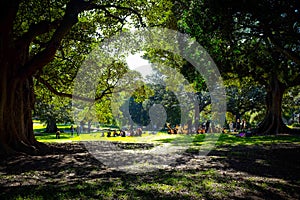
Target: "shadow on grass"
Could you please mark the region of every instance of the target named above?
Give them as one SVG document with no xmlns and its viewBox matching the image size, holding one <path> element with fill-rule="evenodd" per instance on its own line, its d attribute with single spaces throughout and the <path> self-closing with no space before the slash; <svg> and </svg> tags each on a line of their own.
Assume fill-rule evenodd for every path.
<svg viewBox="0 0 300 200">
<path fill-rule="evenodd" d="M 100 162 L 90 155 L 82 144 L 53 144 L 51 153 L 43 156 L 21 156 L 1 159 L 0 166 L 0 199 L 102 199 L 299 199 L 300 179 L 299 172 L 299 145 L 295 144 L 286 145 L 286 139 L 282 139 L 283 145 L 281 143 L 261 145 L 232 145 L 226 144 L 219 146 L 204 158 L 199 157 L 196 150 L 191 153 L 188 153 L 173 166 L 162 170 L 140 174 L 131 174 L 114 170 L 106 167 Z"/>
<path fill-rule="evenodd" d="M 166 138 L 164 139 L 160 139 L 154 141 L 165 143 L 171 143 L 176 139 L 172 138 Z"/>
<path fill-rule="evenodd" d="M 35 138 L 38 140 L 44 140 L 44 141 L 48 140 L 52 140 L 67 139 L 71 139 L 72 137 L 71 133 L 62 133 L 60 134 L 60 138 L 58 139 L 56 138 L 56 134 L 54 133 L 39 133 L 35 135 Z M 73 135 L 76 136 L 76 134 Z"/>
<path fill-rule="evenodd" d="M 237 137 L 233 134 L 221 134 L 217 142 L 217 145 L 234 145 L 232 146 L 239 145 L 257 145 L 261 144 L 266 145 L 264 144 L 281 143 L 286 143 L 290 144 L 291 143 L 295 143 L 300 144 L 300 136 L 298 135 L 277 135 L 263 136 L 243 137 Z M 202 135 L 196 135 L 193 142 L 196 146 L 199 143 L 203 142 L 206 136 L 205 134 L 200 134 Z"/>
</svg>

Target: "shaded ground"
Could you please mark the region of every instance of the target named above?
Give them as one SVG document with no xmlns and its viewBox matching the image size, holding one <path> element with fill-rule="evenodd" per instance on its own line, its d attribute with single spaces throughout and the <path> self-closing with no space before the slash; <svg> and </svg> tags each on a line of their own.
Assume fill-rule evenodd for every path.
<svg viewBox="0 0 300 200">
<path fill-rule="evenodd" d="M 51 154 L 42 156 L 25 156 L 21 155 L 13 158 L 1 158 L 0 167 L 0 199 L 300 199 L 300 162 L 299 158 L 300 152 L 300 145 L 285 143 L 262 145 L 221 145 L 204 157 L 199 156 L 197 150 L 192 149 L 170 166 L 166 166 L 165 169 L 141 174 L 127 173 L 123 171 L 118 171 L 105 166 L 96 159 L 86 150 L 84 145 L 77 143 L 66 143 L 64 144 L 52 144 L 53 150 Z M 135 145 L 135 148 L 144 148 L 140 145 Z M 129 149 L 133 148 L 130 144 Z"/>
</svg>

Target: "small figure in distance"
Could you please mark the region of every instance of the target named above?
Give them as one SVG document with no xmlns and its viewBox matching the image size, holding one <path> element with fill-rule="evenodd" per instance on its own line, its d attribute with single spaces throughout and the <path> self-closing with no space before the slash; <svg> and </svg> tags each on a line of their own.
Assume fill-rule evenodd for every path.
<svg viewBox="0 0 300 200">
<path fill-rule="evenodd" d="M 120 133 L 121 137 L 125 137 L 126 135 L 125 131 L 124 130 L 120 130 Z"/>
<path fill-rule="evenodd" d="M 120 136 L 120 133 L 119 135 L 115 129 L 113 132 L 113 136 L 116 137 L 116 136 Z"/>
<path fill-rule="evenodd" d="M 205 133 L 208 133 L 209 131 L 210 125 L 210 121 L 208 119 L 205 125 Z"/>
<path fill-rule="evenodd" d="M 236 131 L 239 132 L 241 128 L 241 123 L 239 118 L 238 117 L 236 121 L 236 125 L 235 128 L 236 126 Z"/>
<path fill-rule="evenodd" d="M 111 137 L 111 133 L 110 131 L 107 133 L 107 137 Z"/>
<path fill-rule="evenodd" d="M 60 131 L 61 130 L 57 129 L 56 134 L 56 139 L 60 139 Z"/>
<path fill-rule="evenodd" d="M 230 132 L 234 132 L 234 123 L 231 121 L 230 120 L 229 126 L 229 130 Z"/>
<path fill-rule="evenodd" d="M 71 134 L 72 138 L 73 137 L 74 131 L 74 126 L 72 124 L 70 128 Z"/>
</svg>

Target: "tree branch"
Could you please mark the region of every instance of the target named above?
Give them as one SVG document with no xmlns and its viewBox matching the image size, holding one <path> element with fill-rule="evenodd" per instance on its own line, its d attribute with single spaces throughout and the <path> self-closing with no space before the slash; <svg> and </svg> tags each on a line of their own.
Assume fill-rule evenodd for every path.
<svg viewBox="0 0 300 200">
<path fill-rule="evenodd" d="M 143 23 L 142 18 L 138 12 L 131 8 L 114 5 L 98 5 L 87 2 L 83 0 L 79 1 L 80 0 L 72 0 L 67 4 L 65 14 L 59 26 L 54 33 L 46 48 L 37 54 L 22 67 L 19 71 L 20 71 L 16 78 L 20 78 L 22 80 L 26 79 L 27 77 L 31 76 L 39 70 L 43 68 L 43 67 L 54 59 L 55 54 L 59 47 L 61 42 L 65 36 L 69 33 L 71 29 L 78 21 L 78 14 L 86 10 L 99 9 L 104 10 L 106 13 L 108 8 L 114 8 L 118 9 L 127 10 L 137 15 L 141 23 Z"/>
<path fill-rule="evenodd" d="M 63 97 L 71 98 L 75 97 L 77 99 L 86 101 L 90 102 L 94 102 L 95 100 L 90 98 L 75 96 L 74 96 L 71 94 L 60 92 L 55 89 L 51 84 L 44 79 L 40 77 L 36 76 L 38 77 L 35 77 L 38 81 L 44 85 L 48 90 L 49 88 L 49 91 L 58 96 Z"/>
<path fill-rule="evenodd" d="M 143 21 L 143 19 L 139 12 L 133 9 L 134 8 L 120 6 L 116 5 L 112 5 L 108 4 L 109 5 L 100 6 L 102 5 L 94 5 L 95 7 L 93 8 L 97 8 L 99 9 L 106 10 L 107 12 L 106 8 L 113 8 L 121 10 L 126 10 L 134 14 L 138 17 L 139 21 L 143 28 L 144 27 L 146 26 Z"/>
<path fill-rule="evenodd" d="M 84 97 L 72 94 L 70 94 L 62 92 L 57 91 L 51 84 L 44 79 L 38 76 L 36 77 L 35 77 L 38 81 L 44 85 L 47 89 L 54 94 L 61 97 L 72 98 L 78 100 L 87 101 L 85 102 L 90 102 L 92 103 L 100 100 L 105 96 L 112 93 L 110 90 L 113 87 L 109 87 L 102 91 L 101 95 L 93 99 L 92 98 Z"/>
<path fill-rule="evenodd" d="M 25 65 L 20 71 L 17 78 L 19 78 L 23 80 L 30 76 L 31 76 L 37 71 L 42 68 L 47 64 L 52 61 L 54 57 L 56 52 L 59 47 L 62 40 L 65 36 L 78 21 L 77 17 L 80 12 L 86 8 L 85 2 L 73 0 L 68 3 L 67 6 L 65 14 L 60 25 L 56 30 L 46 48 L 39 53 L 37 54 L 27 63 Z"/>
<path fill-rule="evenodd" d="M 300 59 L 299 55 L 298 55 L 295 53 L 286 49 L 279 44 L 279 43 L 275 41 L 275 39 L 270 36 L 268 36 L 268 39 L 270 43 L 274 45 L 277 51 L 283 54 L 288 58 L 292 60 L 298 65 L 300 65 Z"/>
<path fill-rule="evenodd" d="M 30 26 L 29 30 L 25 33 L 18 39 L 16 43 L 19 44 L 23 44 L 28 46 L 34 39 L 35 37 L 44 33 L 49 32 L 49 30 L 57 28 L 61 22 L 61 20 L 56 20 L 52 22 L 50 22 L 46 20 L 39 22 L 38 24 L 34 24 Z"/>
</svg>

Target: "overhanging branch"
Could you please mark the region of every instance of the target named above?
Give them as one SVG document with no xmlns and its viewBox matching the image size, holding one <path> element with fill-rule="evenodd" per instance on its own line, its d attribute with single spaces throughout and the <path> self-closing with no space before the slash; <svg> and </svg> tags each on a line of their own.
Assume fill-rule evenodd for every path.
<svg viewBox="0 0 300 200">
<path fill-rule="evenodd" d="M 85 97 L 82 97 L 71 94 L 66 93 L 57 91 L 51 84 L 44 79 L 40 77 L 35 77 L 38 81 L 44 85 L 49 91 L 58 96 L 63 97 L 72 98 L 76 98 L 76 99 L 85 101 L 89 102 L 93 102 L 96 100 L 94 99 L 89 98 Z"/>
<path fill-rule="evenodd" d="M 102 99 L 107 95 L 114 93 L 110 90 L 114 87 L 112 86 L 108 87 L 104 90 L 101 93 L 101 95 L 94 98 L 90 98 L 76 95 L 62 92 L 57 91 L 51 84 L 44 79 L 38 76 L 39 77 L 35 77 L 38 81 L 44 85 L 49 91 L 58 96 L 63 97 L 70 98 L 87 102 L 89 102 L 93 103 Z M 117 92 L 121 92 L 119 91 L 114 91 Z"/>
<path fill-rule="evenodd" d="M 137 15 L 139 19 L 141 24 L 144 25 L 141 15 L 135 10 L 129 7 L 125 7 L 116 5 L 98 5 L 82 0 L 72 0 L 67 4 L 65 14 L 58 27 L 54 33 L 46 48 L 37 54 L 23 66 L 20 69 L 18 74 L 16 78 L 23 80 L 33 75 L 54 59 L 56 52 L 60 46 L 61 42 L 64 38 L 70 31 L 73 26 L 78 22 L 78 14 L 82 12 L 87 10 L 98 9 L 102 10 L 107 13 L 109 8 L 113 8 L 117 9 L 126 10 Z M 117 18 L 122 21 L 124 20 L 118 17 L 111 14 L 110 17 Z M 35 34 L 39 33 L 39 31 L 36 31 Z"/>
</svg>

